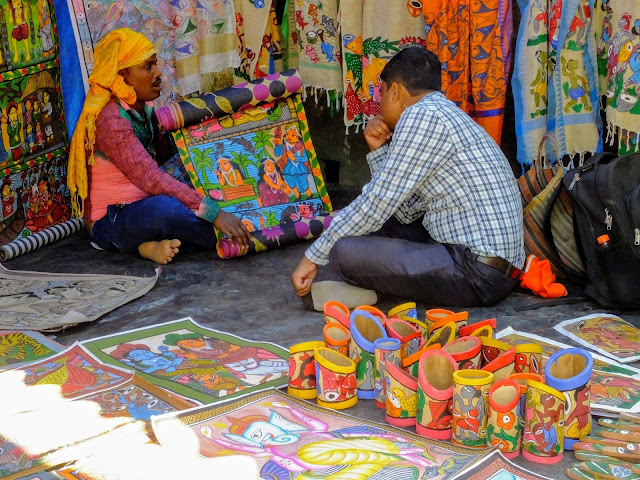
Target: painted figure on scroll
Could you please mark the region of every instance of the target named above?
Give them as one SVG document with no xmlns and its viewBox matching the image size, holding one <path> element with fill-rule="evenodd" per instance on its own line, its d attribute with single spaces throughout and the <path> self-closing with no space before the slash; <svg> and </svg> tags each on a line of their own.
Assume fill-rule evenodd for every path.
<svg viewBox="0 0 640 480">
<path fill-rule="evenodd" d="M 298 199 L 304 192 L 309 199 L 312 194 L 312 188 L 309 182 L 310 169 L 308 160 L 302 137 L 298 129 L 292 126 L 286 130 L 283 137 L 276 133 L 273 142 L 275 155 L 279 158 L 278 165 L 282 170 L 286 182 Z"/>
<path fill-rule="evenodd" d="M 89 79 L 90 88 L 72 141 L 67 180 L 71 192 L 74 217 L 83 215 L 94 246 L 99 249 L 138 254 L 162 265 L 172 261 L 180 247 L 216 249 L 217 238 L 211 224 L 226 236 L 235 238 L 243 254 L 248 248 L 250 233 L 238 218 L 221 210 L 217 202 L 202 195 L 167 173 L 168 167 L 174 167 L 177 158 L 175 148 L 168 138 L 159 133 L 152 102 L 161 94 L 161 73 L 158 67 L 155 47 L 145 36 L 126 28 L 111 31 L 95 46 L 94 67 Z"/>
<path fill-rule="evenodd" d="M 433 456 L 424 448 L 399 435 L 389 433 L 373 427 L 363 425 L 329 431 L 329 425 L 321 420 L 310 416 L 295 408 L 279 402 L 272 402 L 271 407 L 282 407 L 281 413 L 269 408 L 269 415 L 254 415 L 238 418 L 226 415 L 231 424 L 221 439 L 215 427 L 204 425 L 199 428 L 201 435 L 232 451 L 240 451 L 259 456 L 267 456 L 270 460 L 263 467 L 263 472 L 300 475 L 300 478 L 315 478 L 318 474 L 325 478 L 349 478 L 355 480 L 363 480 L 388 467 L 396 470 L 402 466 L 425 471 L 438 466 Z M 417 478 L 419 472 L 415 472 L 413 478 Z M 284 478 L 279 475 L 272 478 Z"/>
</svg>

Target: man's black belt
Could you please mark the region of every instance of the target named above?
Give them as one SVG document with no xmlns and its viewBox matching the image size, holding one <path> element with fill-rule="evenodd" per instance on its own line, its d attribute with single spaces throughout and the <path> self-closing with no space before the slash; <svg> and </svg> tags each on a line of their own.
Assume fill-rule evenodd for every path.
<svg viewBox="0 0 640 480">
<path fill-rule="evenodd" d="M 517 281 L 522 273 L 522 271 L 506 260 L 499 257 L 487 257 L 478 255 L 476 260 L 493 268 L 507 275 Z"/>
</svg>

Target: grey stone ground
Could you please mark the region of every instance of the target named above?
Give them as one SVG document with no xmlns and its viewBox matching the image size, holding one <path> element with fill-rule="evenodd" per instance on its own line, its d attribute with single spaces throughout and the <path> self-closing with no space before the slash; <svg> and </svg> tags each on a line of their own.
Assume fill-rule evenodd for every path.
<svg viewBox="0 0 640 480">
<path fill-rule="evenodd" d="M 172 264 L 165 266 L 155 287 L 148 293 L 93 322 L 72 327 L 51 336 L 64 345 L 122 331 L 156 324 L 189 316 L 202 325 L 256 340 L 274 342 L 286 348 L 301 341 L 321 340 L 324 321 L 321 313 L 305 311 L 291 288 L 289 277 L 308 245 L 300 244 L 291 247 L 233 260 L 219 260 L 215 252 L 202 252 L 179 255 Z M 509 326 L 571 344 L 570 340 L 563 337 L 552 328 L 557 322 L 604 310 L 584 296 L 579 288 L 569 286 L 570 296 L 559 301 L 542 299 L 522 290 L 517 290 L 507 299 L 492 307 L 469 309 L 469 323 L 496 316 L 499 330 Z M 9 269 L 72 273 L 124 274 L 139 276 L 154 275 L 154 264 L 137 257 L 96 251 L 89 245 L 87 233 L 83 231 L 69 238 L 6 262 L 4 266 Z M 566 453 L 563 462 L 554 466 L 537 465 L 520 458 L 516 462 L 526 468 L 555 479 L 567 478 L 563 471 L 575 459 L 573 453 Z M 384 423 L 384 412 L 374 407 L 372 401 L 362 401 L 344 413 Z M 343 206 L 357 193 L 357 189 L 333 186 L 329 191 L 335 208 Z M 640 312 L 609 311 L 640 326 Z M 384 311 L 408 299 L 382 298 L 377 306 Z M 418 305 L 419 314 L 424 315 L 425 308 L 442 307 L 442 305 Z M 319 278 L 327 277 L 327 272 L 321 271 Z"/>
</svg>

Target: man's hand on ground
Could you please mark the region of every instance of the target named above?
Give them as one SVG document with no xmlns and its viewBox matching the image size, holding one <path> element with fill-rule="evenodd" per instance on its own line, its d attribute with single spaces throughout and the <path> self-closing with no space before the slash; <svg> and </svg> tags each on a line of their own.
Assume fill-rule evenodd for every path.
<svg viewBox="0 0 640 480">
<path fill-rule="evenodd" d="M 317 273 L 317 265 L 305 257 L 304 256 L 291 276 L 291 281 L 296 294 L 301 297 L 311 292 L 312 282 Z"/>
<path fill-rule="evenodd" d="M 236 240 L 239 244 L 242 253 L 246 253 L 248 249 L 251 236 L 243 223 L 235 216 L 225 211 L 220 210 L 217 215 L 213 223 L 215 227 L 224 234 L 227 238 Z"/>
<path fill-rule="evenodd" d="M 368 121 L 367 125 L 364 131 L 364 137 L 371 151 L 374 151 L 386 143 L 392 137 L 392 131 L 383 119 L 381 115 L 377 115 L 377 116 Z"/>
</svg>

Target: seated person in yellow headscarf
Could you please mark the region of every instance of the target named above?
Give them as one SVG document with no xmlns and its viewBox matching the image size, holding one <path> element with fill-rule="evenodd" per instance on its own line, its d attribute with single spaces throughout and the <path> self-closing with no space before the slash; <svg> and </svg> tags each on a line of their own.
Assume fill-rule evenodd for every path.
<svg viewBox="0 0 640 480">
<path fill-rule="evenodd" d="M 243 250 L 249 249 L 250 233 L 238 218 L 221 210 L 217 203 L 165 172 L 164 162 L 174 151 L 159 133 L 151 101 L 159 97 L 161 89 L 161 73 L 157 66 L 156 49 L 146 37 L 127 28 L 110 31 L 95 48 L 95 66 L 89 78 L 90 87 L 72 142 L 68 173 L 68 184 L 72 194 L 74 212 L 79 216 L 82 211 L 94 245 L 101 249 L 119 251 L 124 253 L 137 252 L 143 257 L 162 264 L 169 263 L 178 252 L 180 245 L 204 248 L 216 248 L 216 239 L 211 223 L 226 236 L 236 238 Z"/>
</svg>

